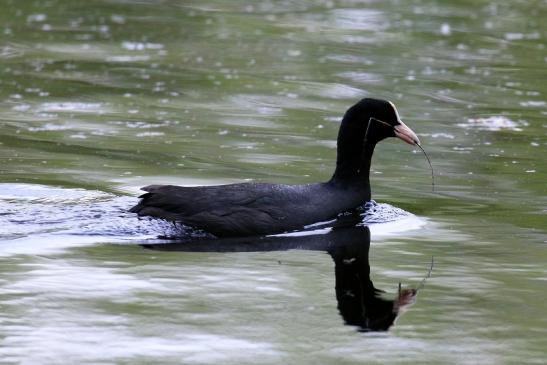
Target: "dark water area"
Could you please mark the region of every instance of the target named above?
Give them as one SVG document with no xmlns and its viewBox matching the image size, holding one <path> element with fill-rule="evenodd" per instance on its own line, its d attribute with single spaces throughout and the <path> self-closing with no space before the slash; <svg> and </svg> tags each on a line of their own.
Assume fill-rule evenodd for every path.
<svg viewBox="0 0 547 365">
<path fill-rule="evenodd" d="M 547 100 L 546 1 L 252 1 L 6 1 L 0 16 L 0 364 L 103 364 L 112 363 L 213 364 L 317 364 L 398 363 L 441 364 L 543 364 L 547 355 L 547 251 Z M 435 192 L 431 188 L 430 169 L 421 151 L 394 139 L 377 145 L 371 172 L 372 197 L 378 204 L 370 206 L 359 227 L 334 229 L 319 224 L 303 232 L 252 239 L 220 241 L 206 238 L 175 243 L 164 238 L 179 234 L 180 227 L 157 220 L 140 219 L 126 210 L 136 203 L 140 187 L 150 184 L 207 185 L 248 181 L 299 184 L 329 180 L 335 166 L 336 136 L 343 111 L 365 96 L 393 100 L 403 120 L 417 133 L 435 171 Z"/>
</svg>

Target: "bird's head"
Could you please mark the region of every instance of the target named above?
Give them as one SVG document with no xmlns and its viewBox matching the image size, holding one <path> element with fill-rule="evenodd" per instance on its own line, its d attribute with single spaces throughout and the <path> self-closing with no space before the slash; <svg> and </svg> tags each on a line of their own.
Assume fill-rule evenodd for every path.
<svg viewBox="0 0 547 365">
<path fill-rule="evenodd" d="M 361 101 L 366 109 L 365 119 L 368 117 L 367 126 L 365 133 L 365 142 L 376 143 L 388 137 L 396 137 L 411 145 L 419 145 L 420 141 L 416 134 L 400 119 L 398 112 L 394 104 L 390 101 L 366 98 Z"/>
<path fill-rule="evenodd" d="M 368 176 L 372 154 L 377 143 L 389 137 L 396 137 L 412 145 L 420 145 L 419 139 L 413 131 L 401 121 L 397 109 L 392 102 L 380 99 L 366 98 L 361 100 L 346 111 L 340 127 L 337 143 L 337 166 L 334 177 L 345 179 L 355 175 Z"/>
</svg>

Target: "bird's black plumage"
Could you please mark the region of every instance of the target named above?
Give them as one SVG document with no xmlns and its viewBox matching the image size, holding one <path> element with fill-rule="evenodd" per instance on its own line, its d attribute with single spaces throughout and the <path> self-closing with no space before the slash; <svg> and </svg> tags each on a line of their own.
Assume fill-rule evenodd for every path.
<svg viewBox="0 0 547 365">
<path fill-rule="evenodd" d="M 384 100 L 366 98 L 351 107 L 345 114 L 340 127 L 337 142 L 337 156 L 336 169 L 331 179 L 326 182 L 301 185 L 293 185 L 258 183 L 245 183 L 211 186 L 185 187 L 169 185 L 152 185 L 142 188 L 146 193 L 140 196 L 141 201 L 130 210 L 141 216 L 150 216 L 178 222 L 203 230 L 219 237 L 228 237 L 272 234 L 299 229 L 306 225 L 335 218 L 339 213 L 354 209 L 371 198 L 369 178 L 370 164 L 375 145 L 383 139 L 396 136 L 412 144 L 419 143 L 414 133 L 402 123 L 393 104 Z"/>
</svg>

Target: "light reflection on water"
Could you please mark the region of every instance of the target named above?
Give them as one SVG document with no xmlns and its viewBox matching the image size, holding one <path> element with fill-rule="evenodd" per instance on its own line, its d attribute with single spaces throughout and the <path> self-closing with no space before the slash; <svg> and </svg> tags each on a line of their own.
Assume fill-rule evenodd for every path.
<svg viewBox="0 0 547 365">
<path fill-rule="evenodd" d="M 86 362 L 177 363 L 313 363 L 360 362 L 456 364 L 543 363 L 545 358 L 545 291 L 546 193 L 545 90 L 544 4 L 483 1 L 472 4 L 449 2 L 255 2 L 200 1 L 187 3 L 143 1 L 139 3 L 56 1 L 54 5 L 9 1 L 0 17 L 0 178 L 2 185 L 0 212 L 0 361 L 30 363 Z M 395 297 L 398 282 L 415 287 L 426 271 L 432 255 L 436 266 L 416 302 L 388 333 L 364 335 L 345 325 L 336 310 L 332 261 L 325 253 L 304 251 L 245 253 L 157 253 L 135 248 L 136 243 L 173 228 L 160 222 L 137 221 L 123 211 L 135 202 L 136 187 L 154 183 L 198 185 L 253 180 L 302 184 L 329 179 L 334 163 L 336 133 L 342 112 L 363 95 L 393 99 L 403 118 L 420 136 L 436 170 L 436 194 L 431 193 L 429 174 L 423 158 L 404 145 L 386 142 L 376 150 L 371 178 L 374 198 L 413 213 L 419 218 L 372 226 L 371 268 L 373 282 Z"/>
</svg>

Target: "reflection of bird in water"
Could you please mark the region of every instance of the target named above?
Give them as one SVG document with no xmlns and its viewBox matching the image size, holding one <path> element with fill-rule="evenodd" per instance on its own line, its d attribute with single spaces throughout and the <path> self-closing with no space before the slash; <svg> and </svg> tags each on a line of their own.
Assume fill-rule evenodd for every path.
<svg viewBox="0 0 547 365">
<path fill-rule="evenodd" d="M 369 175 L 371 160 L 376 144 L 389 137 L 397 137 L 410 144 L 419 146 L 419 140 L 415 133 L 402 122 L 394 105 L 389 101 L 367 98 L 360 101 L 346 111 L 338 133 L 336 169 L 331 179 L 326 182 L 300 185 L 293 185 L 258 183 L 244 183 L 210 186 L 185 187 L 169 185 L 153 185 L 142 188 L 146 193 L 142 195 L 139 203 L 129 210 L 141 216 L 151 216 L 179 223 L 205 231 L 218 237 L 236 237 L 272 234 L 302 229 L 306 225 L 333 219 L 340 213 L 353 209 L 370 200 L 371 194 Z"/>
<path fill-rule="evenodd" d="M 281 251 L 293 249 L 325 251 L 333 258 L 335 265 L 335 288 L 339 311 L 347 324 L 358 326 L 361 331 L 385 331 L 390 328 L 399 314 L 409 305 L 413 303 L 418 291 L 414 289 L 399 290 L 398 298 L 392 299 L 384 299 L 381 291 L 375 288 L 370 278 L 369 252 L 370 242 L 370 229 L 365 226 L 347 227 L 335 228 L 324 234 L 296 235 L 217 239 L 207 239 L 194 241 L 164 244 L 143 244 L 144 248 L 167 251 L 204 252 L 245 252 L 268 251 Z"/>
<path fill-rule="evenodd" d="M 406 289 L 400 290 L 398 297 L 392 300 L 383 298 L 382 291 L 375 288 L 370 278 L 369 252 L 370 244 L 370 232 L 368 227 L 355 227 L 358 229 L 349 229 L 344 234 L 345 244 L 334 245 L 327 250 L 335 262 L 335 276 L 336 294 L 339 311 L 347 324 L 358 326 L 363 331 L 384 331 L 389 329 L 402 309 L 414 302 L 417 291 L 413 289 Z"/>
</svg>

